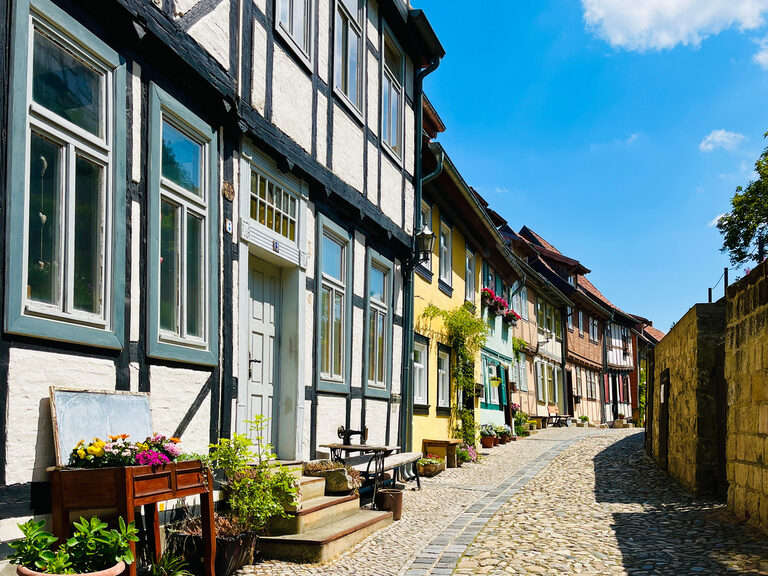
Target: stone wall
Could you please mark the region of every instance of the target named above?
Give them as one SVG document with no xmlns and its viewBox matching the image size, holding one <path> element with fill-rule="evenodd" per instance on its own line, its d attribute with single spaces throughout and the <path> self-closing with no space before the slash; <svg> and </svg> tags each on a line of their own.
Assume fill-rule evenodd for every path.
<svg viewBox="0 0 768 576">
<path fill-rule="evenodd" d="M 725 374 L 728 384 L 727 392 L 728 406 L 727 422 L 728 428 L 726 448 L 729 508 L 738 516 L 768 532 L 768 324 L 768 269 L 765 262 L 727 290 L 727 316 Z"/>
<path fill-rule="evenodd" d="M 659 343 L 655 351 L 655 385 L 652 392 L 654 408 L 653 419 L 648 425 L 653 427 L 651 451 L 658 463 L 686 488 L 696 494 L 716 494 L 718 490 L 718 466 L 716 404 L 717 371 L 722 369 L 722 341 L 725 323 L 725 307 L 721 304 L 698 304 L 693 306 Z M 662 385 L 662 373 L 669 370 L 668 413 L 668 446 L 666 454 L 662 446 Z"/>
</svg>

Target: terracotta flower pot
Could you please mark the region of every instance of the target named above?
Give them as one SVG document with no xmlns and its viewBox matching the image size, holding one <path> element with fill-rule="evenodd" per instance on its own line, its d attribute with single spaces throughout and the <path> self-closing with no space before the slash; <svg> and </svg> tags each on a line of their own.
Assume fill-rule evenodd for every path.
<svg viewBox="0 0 768 576">
<path fill-rule="evenodd" d="M 483 448 L 490 448 L 494 446 L 494 437 L 492 436 L 481 436 L 481 443 Z"/>
<path fill-rule="evenodd" d="M 116 576 L 123 573 L 126 567 L 125 563 L 121 561 L 113 567 L 100 571 L 96 572 L 82 573 L 81 576 Z M 60 575 L 55 575 L 48 573 L 37 572 L 37 571 L 21 566 L 17 566 L 17 574 L 20 576 L 62 576 Z"/>
<path fill-rule="evenodd" d="M 500 444 L 500 439 L 497 435 L 495 438 L 494 436 L 494 446 L 496 446 Z"/>
</svg>

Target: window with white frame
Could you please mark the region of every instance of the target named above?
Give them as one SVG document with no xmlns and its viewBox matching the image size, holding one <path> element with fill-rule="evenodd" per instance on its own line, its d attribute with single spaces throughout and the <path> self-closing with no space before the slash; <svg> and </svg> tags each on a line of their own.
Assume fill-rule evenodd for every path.
<svg viewBox="0 0 768 576">
<path fill-rule="evenodd" d="M 554 385 L 553 394 L 550 398 L 550 403 L 554 402 L 555 403 L 559 402 L 560 394 L 562 387 L 562 383 L 563 373 L 561 367 L 554 367 Z"/>
<path fill-rule="evenodd" d="M 28 96 L 27 132 L 29 145 L 26 216 L 25 314 L 52 316 L 69 321 L 104 327 L 108 321 L 112 230 L 113 184 L 114 78 L 112 69 L 104 64 L 102 59 L 76 40 L 65 36 L 42 18 L 33 15 L 30 36 L 31 91 Z"/>
<path fill-rule="evenodd" d="M 583 311 L 579 309 L 578 316 L 578 320 L 579 336 L 583 337 L 584 332 L 583 317 Z"/>
<path fill-rule="evenodd" d="M 536 394 L 538 402 L 546 402 L 546 397 L 545 393 L 546 385 L 546 377 L 545 364 L 542 362 L 536 362 L 535 365 L 536 389 Z"/>
<path fill-rule="evenodd" d="M 574 372 L 575 383 L 574 390 L 576 396 L 582 396 L 582 371 L 580 367 L 576 365 Z"/>
<path fill-rule="evenodd" d="M 340 237 L 329 230 L 324 230 L 322 235 L 321 258 L 320 315 L 320 374 L 325 380 L 343 381 L 345 362 L 346 299 L 347 261 L 348 240 Z"/>
<path fill-rule="evenodd" d="M 518 364 L 519 375 L 518 388 L 521 391 L 528 392 L 527 377 L 527 362 L 525 356 L 521 354 Z"/>
<path fill-rule="evenodd" d="M 499 405 L 499 386 L 493 384 L 492 380 L 500 377 L 500 373 L 499 366 L 496 364 L 489 363 L 487 369 L 487 376 L 489 391 L 489 396 L 488 403 Z"/>
<path fill-rule="evenodd" d="M 386 361 L 389 354 L 389 330 L 390 322 L 389 287 L 391 279 L 390 267 L 371 259 L 368 278 L 369 288 L 368 336 L 367 378 L 369 386 L 382 388 L 386 387 L 387 366 Z"/>
<path fill-rule="evenodd" d="M 521 315 L 523 320 L 529 320 L 528 305 L 528 299 L 527 286 L 523 286 L 520 294 L 521 306 Z"/>
<path fill-rule="evenodd" d="M 383 35 L 384 56 L 382 82 L 382 140 L 387 147 L 399 157 L 402 155 L 403 105 L 404 56 L 402 51 L 391 36 L 386 31 Z"/>
<path fill-rule="evenodd" d="M 573 331 L 573 311 L 572 307 L 568 306 L 566 309 L 567 319 L 567 326 L 569 331 Z"/>
<path fill-rule="evenodd" d="M 437 389 L 438 399 L 437 406 L 439 407 L 446 408 L 450 406 L 450 354 L 446 351 L 440 350 L 438 353 L 438 391 Z"/>
<path fill-rule="evenodd" d="M 547 391 L 547 399 L 548 403 L 556 403 L 556 383 L 555 368 L 552 364 L 547 364 L 546 367 Z"/>
<path fill-rule="evenodd" d="M 450 286 L 452 283 L 452 248 L 451 229 L 445 224 L 441 222 L 439 240 L 439 279 Z"/>
<path fill-rule="evenodd" d="M 290 38 L 293 43 L 308 60 L 311 54 L 312 0 L 277 0 L 277 19 L 280 29 Z"/>
<path fill-rule="evenodd" d="M 590 340 L 594 342 L 598 342 L 598 320 L 590 317 L 589 321 L 590 323 Z"/>
<path fill-rule="evenodd" d="M 475 298 L 475 255 L 467 246 L 466 250 L 465 265 L 465 300 L 468 302 L 474 302 Z"/>
<path fill-rule="evenodd" d="M 538 331 L 543 333 L 546 332 L 545 304 L 541 298 L 536 298 L 536 318 L 538 327 Z"/>
<path fill-rule="evenodd" d="M 419 342 L 414 342 L 413 370 L 414 376 L 414 405 L 428 405 L 428 371 L 427 367 L 428 359 L 428 348 L 426 344 Z"/>
<path fill-rule="evenodd" d="M 265 227 L 292 242 L 296 242 L 298 206 L 298 199 L 293 193 L 274 181 L 268 175 L 257 172 L 252 166 L 250 184 L 250 217 Z"/>
<path fill-rule="evenodd" d="M 335 22 L 334 73 L 335 86 L 359 112 L 362 108 L 362 82 L 364 34 L 364 0 L 336 0 Z"/>
<path fill-rule="evenodd" d="M 554 310 L 552 305 L 547 303 L 545 306 L 545 324 L 546 330 L 550 335 L 554 335 L 555 326 L 554 321 Z"/>
<path fill-rule="evenodd" d="M 561 313 L 559 309 L 555 309 L 554 313 L 555 317 L 555 335 L 557 340 L 562 340 L 563 336 L 562 320 Z"/>
</svg>

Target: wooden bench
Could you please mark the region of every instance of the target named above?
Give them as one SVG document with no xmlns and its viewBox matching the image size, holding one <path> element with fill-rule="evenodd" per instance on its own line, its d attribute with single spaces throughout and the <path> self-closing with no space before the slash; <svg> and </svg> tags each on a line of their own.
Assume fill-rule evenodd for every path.
<svg viewBox="0 0 768 576">
<path fill-rule="evenodd" d="M 402 478 L 409 478 L 405 473 L 405 467 L 411 464 L 415 464 L 418 460 L 422 458 L 422 454 L 418 452 L 405 452 L 392 454 L 384 458 L 382 472 L 393 471 L 394 476 L 393 479 L 397 482 L 398 476 L 402 471 Z M 360 472 L 367 480 L 371 480 L 375 475 L 376 471 L 371 469 L 373 466 L 373 460 L 370 455 L 362 455 L 360 456 L 350 457 L 345 459 L 346 464 Z M 420 490 L 420 478 L 418 472 L 418 466 L 412 466 L 418 489 Z"/>
<path fill-rule="evenodd" d="M 443 455 L 439 453 L 444 452 L 447 468 L 454 468 L 458 466 L 456 452 L 459 445 L 463 443 L 463 440 L 459 439 L 446 439 L 442 440 L 432 439 L 424 439 L 422 443 L 423 453 L 425 457 L 429 454 Z M 438 448 L 438 452 L 433 451 L 434 448 Z"/>
<path fill-rule="evenodd" d="M 558 427 L 567 426 L 568 424 L 568 420 L 572 417 L 569 415 L 562 415 L 558 413 L 558 408 L 549 406 L 548 409 L 549 414 L 548 421 L 552 426 Z"/>
</svg>

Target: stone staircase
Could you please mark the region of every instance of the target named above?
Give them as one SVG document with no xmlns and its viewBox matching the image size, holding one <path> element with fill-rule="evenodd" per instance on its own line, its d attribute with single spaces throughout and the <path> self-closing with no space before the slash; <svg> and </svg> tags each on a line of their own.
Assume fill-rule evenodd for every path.
<svg viewBox="0 0 768 576">
<path fill-rule="evenodd" d="M 269 524 L 269 536 L 260 536 L 258 545 L 260 554 L 263 558 L 305 563 L 317 563 L 326 562 L 381 528 L 392 522 L 392 513 L 360 509 L 359 495 L 325 496 L 325 478 L 301 476 L 301 463 L 283 463 L 299 480 L 301 488 L 301 499 L 290 518 L 273 518 Z"/>
</svg>

